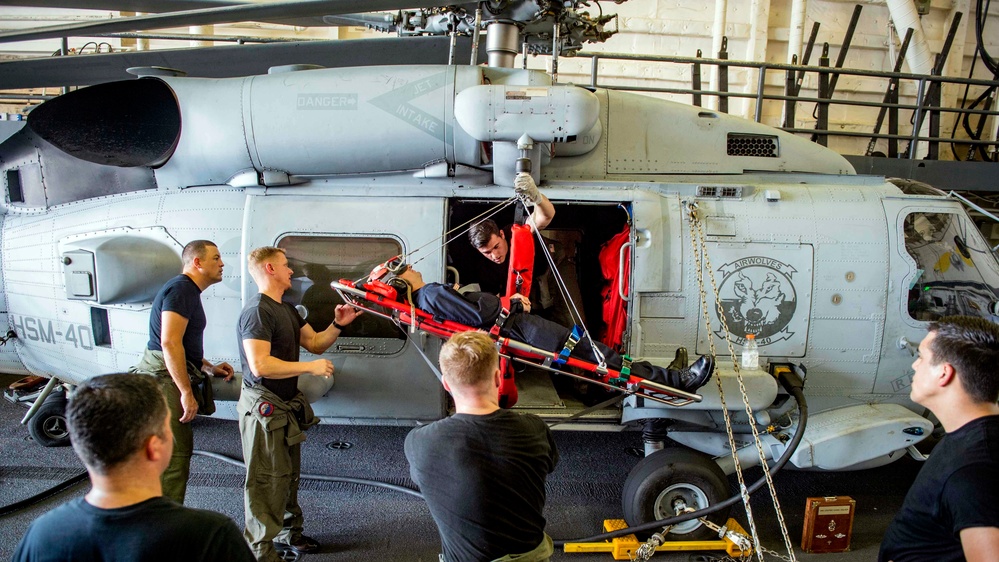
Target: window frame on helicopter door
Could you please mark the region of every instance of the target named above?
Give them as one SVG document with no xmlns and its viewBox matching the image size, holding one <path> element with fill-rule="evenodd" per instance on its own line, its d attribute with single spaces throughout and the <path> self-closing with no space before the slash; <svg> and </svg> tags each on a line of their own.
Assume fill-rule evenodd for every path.
<svg viewBox="0 0 999 562">
<path fill-rule="evenodd" d="M 976 226 L 964 213 L 941 209 L 911 209 L 906 209 L 900 219 L 901 237 L 905 245 L 905 251 L 915 264 L 915 274 L 910 277 L 905 307 L 908 318 L 920 322 L 930 322 L 949 315 L 965 315 L 982 317 L 994 322 L 999 319 L 992 311 L 992 304 L 999 300 L 999 271 L 989 245 Z"/>
</svg>

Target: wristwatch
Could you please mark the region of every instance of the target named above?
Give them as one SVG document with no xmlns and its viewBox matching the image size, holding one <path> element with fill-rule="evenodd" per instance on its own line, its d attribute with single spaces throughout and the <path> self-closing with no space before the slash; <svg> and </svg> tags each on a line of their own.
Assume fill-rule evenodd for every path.
<svg viewBox="0 0 999 562">
<path fill-rule="evenodd" d="M 342 331 L 345 329 L 345 326 L 341 325 L 337 322 L 334 320 L 332 323 L 333 326 L 339 330 Z"/>
</svg>

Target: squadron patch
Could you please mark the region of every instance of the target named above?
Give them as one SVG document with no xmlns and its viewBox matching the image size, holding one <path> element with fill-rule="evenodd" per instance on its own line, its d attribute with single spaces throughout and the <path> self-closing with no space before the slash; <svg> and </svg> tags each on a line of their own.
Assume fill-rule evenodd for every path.
<svg viewBox="0 0 999 562">
<path fill-rule="evenodd" d="M 264 417 L 268 417 L 272 415 L 274 411 L 274 407 L 272 403 L 268 402 L 261 402 L 258 406 L 258 411 L 260 415 Z"/>
<path fill-rule="evenodd" d="M 795 334 L 787 328 L 795 312 L 797 297 L 792 277 L 797 271 L 792 265 L 764 256 L 751 256 L 720 266 L 717 271 L 723 277 L 719 287 L 719 293 L 729 330 L 733 338 L 733 344 L 742 345 L 746 335 L 752 333 L 760 346 L 791 338 Z M 719 330 L 715 334 L 724 340 L 724 334 Z"/>
</svg>

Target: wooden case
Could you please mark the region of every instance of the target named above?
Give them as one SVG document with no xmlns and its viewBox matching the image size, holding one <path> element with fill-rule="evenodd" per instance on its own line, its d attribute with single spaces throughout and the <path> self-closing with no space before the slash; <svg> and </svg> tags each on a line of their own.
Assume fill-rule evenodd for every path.
<svg viewBox="0 0 999 562">
<path fill-rule="evenodd" d="M 855 500 L 846 496 L 837 497 L 807 497 L 801 548 L 805 553 L 825 553 L 844 552 L 849 550 L 852 533 L 852 527 L 855 510 Z"/>
</svg>

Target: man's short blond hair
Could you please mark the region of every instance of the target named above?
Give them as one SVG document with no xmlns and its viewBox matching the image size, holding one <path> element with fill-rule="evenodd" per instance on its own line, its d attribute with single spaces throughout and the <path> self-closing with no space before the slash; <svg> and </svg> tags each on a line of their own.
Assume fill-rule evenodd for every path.
<svg viewBox="0 0 999 562">
<path fill-rule="evenodd" d="M 443 376 L 450 386 L 479 386 L 487 381 L 491 381 L 495 371 L 498 367 L 498 352 L 492 339 L 484 332 L 469 331 L 456 333 L 442 346 L 439 355 L 439 360 Z"/>
<path fill-rule="evenodd" d="M 257 248 L 251 251 L 248 257 L 248 265 L 251 272 L 260 270 L 262 264 L 268 261 L 278 254 L 286 254 L 285 250 L 277 247 L 266 246 Z"/>
</svg>

